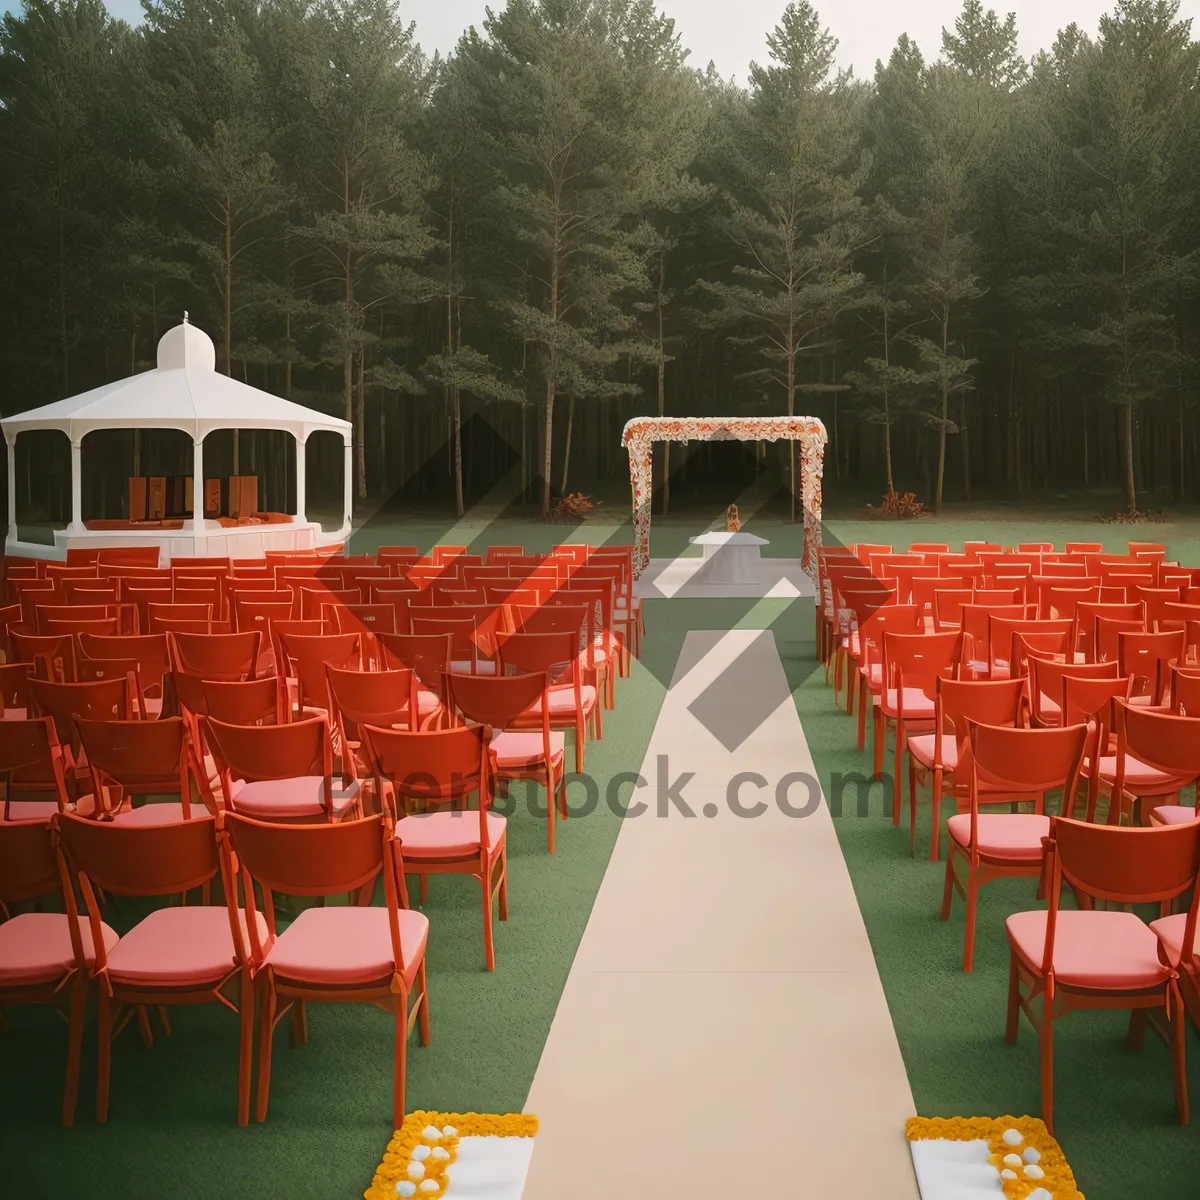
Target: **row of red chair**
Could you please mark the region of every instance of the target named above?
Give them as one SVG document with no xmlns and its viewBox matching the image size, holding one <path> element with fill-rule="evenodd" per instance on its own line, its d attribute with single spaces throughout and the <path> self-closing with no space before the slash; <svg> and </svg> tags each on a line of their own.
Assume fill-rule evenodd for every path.
<svg viewBox="0 0 1200 1200">
<path fill-rule="evenodd" d="M 910 845 L 915 849 L 918 786 L 929 780 L 932 791 L 931 858 L 937 860 L 942 802 L 953 803 L 941 916 L 948 920 L 956 892 L 967 904 L 963 969 L 973 968 L 979 890 L 993 878 L 1011 876 L 1041 879 L 1051 910 L 1014 914 L 1006 922 L 1011 959 L 1007 1039 L 1015 1042 L 1020 1011 L 1029 1015 L 1042 1043 L 1042 1117 L 1053 1127 L 1053 1020 L 1077 1007 L 1130 1007 L 1139 1040 L 1146 1013 L 1157 1008 L 1170 1018 L 1173 1073 L 1181 1122 L 1188 1118 L 1183 1036 L 1185 1008 L 1200 1022 L 1200 975 L 1194 955 L 1200 855 L 1200 825 L 1194 807 L 1179 804 L 1179 793 L 1200 778 L 1200 665 L 1195 664 L 1198 614 L 1186 603 L 1195 575 L 1166 562 L 1166 547 L 1132 543 L 1130 570 L 1141 572 L 1140 554 L 1153 561 L 1153 575 L 1106 596 L 1105 562 L 1085 563 L 1068 585 L 1047 569 L 1100 554 L 1101 546 L 1072 547 L 1061 557 L 1050 546 L 1023 547 L 1009 556 L 998 546 L 968 548 L 979 576 L 942 575 L 949 548 L 917 546 L 896 557 L 889 547 L 857 547 L 821 552 L 817 641 L 837 690 L 845 669 L 849 708 L 858 696 L 860 750 L 868 703 L 872 711 L 877 779 L 888 734 L 895 736 L 893 822 L 900 823 L 902 755 L 908 754 Z M 1132 913 L 1101 911 L 1093 901 L 1160 904 L 1160 919 L 1148 926 Z M 905 577 L 897 558 L 937 556 L 934 574 Z M 1064 878 L 1081 900 L 1080 910 L 1060 910 L 1059 895 Z M 1037 555 L 1039 561 L 1007 575 L 1005 559 Z M 1047 812 L 1046 797 L 1060 795 L 1058 815 Z M 1170 911 L 1192 893 L 1187 911 Z M 1045 574 L 1031 591 L 1035 568 Z"/>
</svg>

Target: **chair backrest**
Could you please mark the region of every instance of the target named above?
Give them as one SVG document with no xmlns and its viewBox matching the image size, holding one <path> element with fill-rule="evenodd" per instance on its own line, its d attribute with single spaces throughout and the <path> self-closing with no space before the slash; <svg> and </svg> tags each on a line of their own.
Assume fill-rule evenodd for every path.
<svg viewBox="0 0 1200 1200">
<path fill-rule="evenodd" d="M 1174 663 L 1170 663 L 1170 704 L 1172 711 L 1182 716 L 1200 717 L 1200 667 L 1195 666 L 1187 667 Z"/>
<path fill-rule="evenodd" d="M 1096 899 L 1125 904 L 1153 903 L 1173 899 L 1191 888 L 1200 869 L 1200 822 L 1160 827 L 1127 827 L 1098 825 L 1060 817 L 1052 819 L 1048 850 L 1051 879 L 1049 894 L 1052 914 L 1057 910 L 1059 889 L 1064 878 L 1078 891 Z M 1190 933 L 1187 941 L 1194 939 L 1195 906 L 1193 902 L 1187 923 Z"/>
<path fill-rule="evenodd" d="M 974 723 L 969 726 L 972 759 L 971 786 L 974 807 L 981 792 L 1043 796 L 1050 791 L 1061 791 L 1066 802 L 1074 795 L 1088 739 L 1088 726 L 1084 724 L 1047 728 L 1001 727 Z"/>
<path fill-rule="evenodd" d="M 10 819 L 12 802 L 21 798 L 13 794 L 16 786 L 27 792 L 46 793 L 54 797 L 61 812 L 65 809 L 70 799 L 67 787 L 63 752 L 53 720 L 49 717 L 34 717 L 23 720 L 0 720 L 0 773 L 5 783 L 4 821 Z"/>
<path fill-rule="evenodd" d="M 30 696 L 28 683 L 32 668 L 32 664 L 25 662 L 6 662 L 0 666 L 0 714 L 16 709 L 28 710 L 30 705 Z"/>
<path fill-rule="evenodd" d="M 61 891 L 61 878 L 54 849 L 50 822 L 45 820 L 11 820 L 0 821 L 0 905 L 8 906 Z M 82 957 L 82 948 L 80 944 L 74 947 L 76 961 Z"/>
<path fill-rule="evenodd" d="M 396 606 L 391 603 L 370 603 L 337 605 L 323 611 L 323 616 L 327 619 L 332 616 L 338 633 L 396 633 Z"/>
<path fill-rule="evenodd" d="M 110 894 L 148 897 L 180 894 L 209 882 L 221 869 L 214 816 L 197 812 L 189 820 L 169 824 L 144 826 L 85 819 L 68 812 L 55 818 L 67 860 L 73 872 L 82 871 L 91 882 Z"/>
<path fill-rule="evenodd" d="M 1022 604 L 1002 605 L 976 604 L 964 604 L 962 608 L 961 626 L 963 641 L 962 651 L 964 658 L 973 656 L 979 661 L 990 664 L 990 629 L 992 616 L 1017 620 L 1027 619 L 1032 611 L 1031 606 Z"/>
<path fill-rule="evenodd" d="M 1143 679 L 1147 682 L 1144 692 L 1150 695 L 1153 703 L 1161 703 L 1169 683 L 1168 662 L 1183 658 L 1186 644 L 1186 636 L 1183 630 L 1176 632 L 1150 633 L 1139 631 L 1119 631 L 1118 636 L 1118 661 L 1122 674 L 1135 676 L 1135 694 L 1139 694 L 1137 681 Z"/>
<path fill-rule="evenodd" d="M 429 634 L 379 634 L 385 668 L 406 667 L 414 671 L 422 686 L 441 692 L 443 675 L 450 667 L 452 648 L 452 635 L 448 633 Z"/>
<path fill-rule="evenodd" d="M 883 636 L 884 687 L 899 689 L 902 699 L 902 689 L 919 688 L 931 697 L 935 694 L 937 676 L 947 674 L 954 665 L 960 636 L 953 632 L 929 634 L 919 633 L 898 633 L 888 631 Z"/>
<path fill-rule="evenodd" d="M 325 667 L 329 665 L 345 669 L 361 669 L 363 665 L 362 646 L 362 635 L 358 633 L 303 635 L 279 632 L 278 640 L 287 668 L 286 673 L 296 678 L 299 685 L 299 703 L 302 708 L 309 705 L 324 708 L 328 700 L 328 692 Z M 281 664 L 280 674 L 285 673 Z"/>
<path fill-rule="evenodd" d="M 101 790 L 105 777 L 133 794 L 170 792 L 179 789 L 186 819 L 190 814 L 189 766 L 186 724 L 181 717 L 164 718 L 160 720 L 96 721 L 78 717 L 76 724 L 93 776 L 97 799 L 103 794 Z"/>
<path fill-rule="evenodd" d="M 330 785 L 326 798 L 327 813 L 332 816 L 332 753 L 327 723 L 324 717 L 314 717 L 283 724 L 246 726 L 230 724 L 207 716 L 200 722 L 203 734 L 221 770 L 233 778 L 256 781 L 323 776 Z"/>
<path fill-rule="evenodd" d="M 413 635 L 449 634 L 451 639 L 451 660 L 472 662 L 472 670 L 477 662 L 481 652 L 477 637 L 477 623 L 474 614 L 463 617 L 449 617 L 444 615 L 430 616 L 419 615 L 414 610 L 410 616 Z"/>
<path fill-rule="evenodd" d="M 72 634 L 61 634 L 46 636 L 27 634 L 11 629 L 9 633 L 10 642 L 16 661 L 30 663 L 33 667 L 32 674 L 44 678 L 70 682 L 76 679 L 76 640 Z"/>
<path fill-rule="evenodd" d="M 272 624 L 276 621 L 286 620 L 292 617 L 294 606 L 293 601 L 290 597 L 285 600 L 259 600 L 250 598 L 245 594 L 234 595 L 234 627 L 240 632 L 257 630 L 268 636 Z"/>
<path fill-rule="evenodd" d="M 416 730 L 418 714 L 416 676 L 411 668 L 400 666 L 385 670 L 365 672 L 341 669 L 327 664 L 326 669 L 332 710 L 336 715 L 344 739 L 358 740 L 357 725 L 364 723 L 382 726 L 406 724 L 410 730 Z"/>
<path fill-rule="evenodd" d="M 163 678 L 170 665 L 169 653 L 166 634 L 104 636 L 85 632 L 79 635 L 79 646 L 85 659 L 98 660 L 119 660 L 135 662 L 140 686 L 153 694 L 161 692 Z"/>
<path fill-rule="evenodd" d="M 966 778 L 969 770 L 969 730 L 972 722 L 1013 727 L 1022 724 L 1024 689 L 1023 680 L 956 680 L 938 676 L 935 681 L 935 762 L 944 762 L 943 737 L 952 734 L 958 747 L 960 778 Z"/>
<path fill-rule="evenodd" d="M 577 631 L 567 630 L 536 632 L 526 630 L 512 633 L 502 640 L 499 650 L 499 661 L 503 672 L 513 671 L 518 674 L 544 672 L 552 683 L 568 674 L 578 683 L 579 644 Z"/>
<path fill-rule="evenodd" d="M 1074 623 L 1072 619 L 1047 620 L 1029 619 L 993 615 L 989 618 L 987 663 L 990 672 L 994 671 L 999 663 L 1003 662 L 1012 667 L 1016 659 L 1015 635 L 1019 633 L 1027 635 L 1044 634 L 1060 636 L 1066 643 L 1074 633 Z"/>
<path fill-rule="evenodd" d="M 274 676 L 243 680 L 198 679 L 199 693 L 202 699 L 202 708 L 192 710 L 197 716 L 205 715 L 228 724 L 247 725 L 281 724 L 285 718 L 285 698 L 281 678 Z"/>
<path fill-rule="evenodd" d="M 550 735 L 548 694 L 549 678 L 545 672 L 531 672 L 517 675 L 484 676 L 450 672 L 447 676 L 447 700 L 469 723 L 501 730 L 508 728 L 534 705 L 542 701 L 542 723 L 547 749 Z"/>
<path fill-rule="evenodd" d="M 147 605 L 147 631 L 152 632 L 159 632 L 158 621 L 193 620 L 211 620 L 213 616 L 213 603 L 158 603 L 152 602 Z"/>
<path fill-rule="evenodd" d="M 363 598 L 362 591 L 358 588 L 345 588 L 302 585 L 299 589 L 301 619 L 315 619 L 321 617 L 324 606 L 333 605 L 360 604 Z"/>
<path fill-rule="evenodd" d="M 365 757 L 375 776 L 377 792 L 386 806 L 395 805 L 397 817 L 405 814 L 409 801 L 448 800 L 479 793 L 480 832 L 485 846 L 489 843 L 485 815 L 492 798 L 492 772 L 490 766 L 491 727 L 465 724 L 444 730 L 412 732 L 365 724 L 360 727 Z"/>
<path fill-rule="evenodd" d="M 60 742 L 78 745 L 76 718 L 99 720 L 128 720 L 131 716 L 131 698 L 127 678 L 121 676 L 112 679 L 83 682 L 62 683 L 36 679 L 30 681 L 31 698 L 38 712 L 53 718 Z"/>
<path fill-rule="evenodd" d="M 256 629 L 236 633 L 204 634 L 177 632 L 168 635 L 172 660 L 177 670 L 206 679 L 242 680 L 254 678 L 262 647 L 262 633 Z"/>
<path fill-rule="evenodd" d="M 932 591 L 932 607 L 935 631 L 942 631 L 961 628 L 963 617 L 962 610 L 964 606 L 974 602 L 974 591 L 969 588 L 954 588 L 945 586 L 946 581 L 940 580 L 942 586 Z"/>
<path fill-rule="evenodd" d="M 1096 663 L 1077 663 L 1070 661 L 1059 661 L 1034 655 L 1029 658 L 1030 676 L 1030 697 L 1031 713 L 1036 723 L 1047 719 L 1042 704 L 1043 698 L 1049 698 L 1059 705 L 1059 716 L 1061 720 L 1065 698 L 1065 679 L 1116 680 L 1119 672 L 1116 662 Z M 1068 725 L 1074 721 L 1063 721 Z"/>
<path fill-rule="evenodd" d="M 1123 780 L 1126 754 L 1165 773 L 1187 780 L 1200 775 L 1200 722 L 1195 718 L 1150 709 L 1146 706 L 1120 701 L 1118 705 L 1117 735 L 1118 741 L 1116 776 L 1118 785 Z"/>
</svg>

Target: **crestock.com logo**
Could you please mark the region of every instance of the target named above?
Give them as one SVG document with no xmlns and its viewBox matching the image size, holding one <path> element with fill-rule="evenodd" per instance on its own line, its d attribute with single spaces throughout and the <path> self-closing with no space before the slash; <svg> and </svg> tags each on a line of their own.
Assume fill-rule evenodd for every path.
<svg viewBox="0 0 1200 1200">
<path fill-rule="evenodd" d="M 738 819 L 758 819 L 774 809 L 789 818 L 802 819 L 813 815 L 821 805 L 821 787 L 815 776 L 805 771 L 788 772 L 773 780 L 753 770 L 738 771 L 725 781 L 723 806 L 709 799 L 701 804 L 688 792 L 696 773 L 673 766 L 667 755 L 656 755 L 652 779 L 633 771 L 618 772 L 601 782 L 587 773 L 568 773 L 564 780 L 569 818 L 576 819 L 594 814 L 602 805 L 622 820 L 649 817 L 661 819 L 713 819 L 725 812 Z M 855 816 L 866 819 L 874 801 L 880 814 L 891 811 L 894 780 L 885 773 L 878 782 L 858 773 L 833 773 L 831 780 L 829 807 L 834 818 L 843 816 L 847 790 L 853 790 Z M 396 782 L 400 794 L 419 800 L 441 797 L 436 779 L 416 773 Z M 514 816 L 520 803 L 515 792 L 510 789 L 495 798 L 492 810 L 507 818 Z M 523 790 L 524 803 L 531 816 L 545 816 L 544 803 L 536 787 Z M 479 821 L 476 810 L 454 809 L 452 815 L 462 820 Z M 464 776 L 453 776 L 451 790 L 460 789 L 469 782 Z M 714 789 L 706 785 L 703 792 L 709 797 Z"/>
<path fill-rule="evenodd" d="M 689 704 L 689 713 L 730 753 L 738 749 L 791 695 L 786 675 L 778 671 L 770 638 L 751 638 Z M 460 522 L 449 515 L 442 527 L 424 525 L 434 543 L 466 545 L 468 553 L 485 556 L 488 546 L 511 542 L 513 522 L 529 520 L 528 496 L 542 494 L 540 479 L 523 485 L 520 452 L 481 414 L 474 414 L 464 426 L 464 444 L 470 439 L 478 461 L 493 464 L 490 474 L 500 480 L 472 505 Z M 759 583 L 763 591 L 780 596 L 753 624 L 771 631 L 779 654 L 810 671 L 825 668 L 814 660 L 811 641 L 800 642 L 813 623 L 813 596 L 797 595 L 784 558 L 765 557 L 761 561 L 768 575 Z M 792 503 L 786 482 L 779 484 L 777 465 L 757 456 L 751 443 L 732 443 L 728 450 L 736 459 L 729 473 L 740 490 L 733 499 L 744 519 L 769 504 L 786 513 Z M 553 526 L 555 542 L 587 541 L 629 546 L 634 540 L 633 515 L 627 511 L 617 525 L 591 525 L 574 516 Z M 678 661 L 675 653 L 643 655 L 640 667 L 653 673 L 665 689 L 697 664 Z M 369 540 L 373 527 L 392 533 L 404 517 L 404 501 L 397 492 L 360 530 Z M 735 626 L 762 602 L 760 597 L 730 597 L 723 602 L 721 625 Z M 693 584 L 722 570 L 721 550 L 690 578 Z M 671 486 L 678 491 L 685 456 L 677 445 L 672 454 Z M 423 470 L 444 472 L 448 449 L 445 444 L 432 454 Z M 550 599 L 555 604 L 571 603 L 570 590 L 563 589 Z M 797 557 L 802 537 L 802 523 L 797 519 L 794 537 Z M 657 514 L 662 488 L 662 480 L 649 502 Z M 872 606 L 876 596 L 868 593 L 861 598 L 861 608 Z M 828 530 L 822 527 L 823 545 L 837 544 Z M 519 588 L 524 580 L 510 576 L 509 587 Z"/>
</svg>

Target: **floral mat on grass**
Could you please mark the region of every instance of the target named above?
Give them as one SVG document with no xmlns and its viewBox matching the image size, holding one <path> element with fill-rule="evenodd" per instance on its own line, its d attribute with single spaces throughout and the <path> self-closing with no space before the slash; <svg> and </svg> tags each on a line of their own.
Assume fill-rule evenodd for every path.
<svg viewBox="0 0 1200 1200">
<path fill-rule="evenodd" d="M 521 1114 L 499 1115 L 418 1111 L 407 1115 L 401 1128 L 395 1132 L 364 1200 L 396 1200 L 396 1196 L 418 1200 L 453 1200 L 468 1196 L 473 1200 L 517 1200 L 521 1198 L 538 1123 L 536 1116 Z"/>
<path fill-rule="evenodd" d="M 1057 1142 L 1038 1118 L 1004 1116 L 997 1118 L 910 1118 L 905 1126 L 922 1200 L 1055 1200 L 1085 1200 Z"/>
</svg>

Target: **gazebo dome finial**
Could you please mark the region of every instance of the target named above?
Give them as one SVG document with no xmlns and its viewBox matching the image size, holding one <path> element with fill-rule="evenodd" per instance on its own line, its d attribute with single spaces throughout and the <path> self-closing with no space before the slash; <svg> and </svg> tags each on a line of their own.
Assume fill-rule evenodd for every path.
<svg viewBox="0 0 1200 1200">
<path fill-rule="evenodd" d="M 209 336 L 196 326 L 189 324 L 186 312 L 183 323 L 167 331 L 159 341 L 157 353 L 157 366 L 159 370 L 183 369 L 196 370 L 215 370 L 215 347 Z"/>
</svg>

